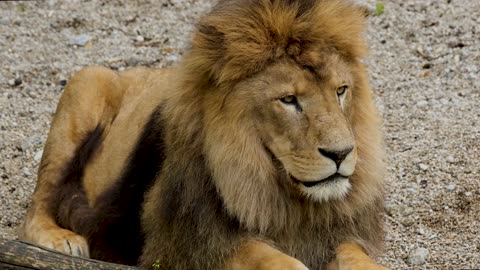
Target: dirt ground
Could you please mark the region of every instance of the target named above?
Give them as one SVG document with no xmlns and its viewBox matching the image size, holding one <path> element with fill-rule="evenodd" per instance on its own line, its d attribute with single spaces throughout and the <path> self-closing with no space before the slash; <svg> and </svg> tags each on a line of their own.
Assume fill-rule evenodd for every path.
<svg viewBox="0 0 480 270">
<path fill-rule="evenodd" d="M 393 269 L 480 269 L 480 37 L 480 1 L 444 0 L 386 0 L 383 14 L 370 16 L 367 37 L 372 51 L 367 61 L 370 71 L 371 84 L 376 94 L 376 101 L 384 117 L 384 127 L 388 158 L 388 176 L 386 180 L 386 229 L 385 254 L 378 260 Z M 188 44 L 193 21 L 210 8 L 213 2 L 205 0 L 73 0 L 67 1 L 45 0 L 47 1 L 0 2 L 0 237 L 13 239 L 27 207 L 36 182 L 36 172 L 51 119 L 64 84 L 74 72 L 87 65 L 101 65 L 120 70 L 135 66 L 165 67 L 177 63 Z M 377 2 L 372 0 L 357 0 L 373 10 Z"/>
</svg>

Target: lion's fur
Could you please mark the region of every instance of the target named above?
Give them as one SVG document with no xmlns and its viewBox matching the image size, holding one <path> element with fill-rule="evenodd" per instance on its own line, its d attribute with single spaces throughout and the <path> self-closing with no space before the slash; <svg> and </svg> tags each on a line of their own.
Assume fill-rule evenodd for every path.
<svg viewBox="0 0 480 270">
<path fill-rule="evenodd" d="M 322 268 L 333 258 L 335 249 L 342 241 L 354 240 L 371 253 L 380 249 L 382 238 L 382 218 L 383 148 L 378 116 L 374 107 L 365 69 L 360 59 L 366 55 L 366 46 L 362 36 L 365 21 L 363 9 L 347 1 L 332 0 L 304 1 L 282 0 L 226 0 L 220 2 L 211 13 L 198 22 L 192 45 L 179 67 L 173 70 L 140 72 L 136 81 L 129 77 L 136 72 L 123 75 L 122 91 L 137 91 L 129 97 L 135 105 L 99 121 L 105 131 L 104 145 L 86 167 L 83 182 L 89 207 L 101 209 L 103 203 L 113 200 L 103 200 L 102 193 L 117 194 L 108 190 L 120 184 L 137 152 L 131 150 L 145 141 L 140 138 L 141 128 L 153 114 L 157 119 L 156 123 L 162 126 L 163 134 L 153 134 L 161 146 L 162 163 L 157 166 L 158 173 L 152 186 L 146 186 L 141 223 L 145 241 L 141 263 L 146 268 L 159 259 L 161 269 L 219 269 L 241 248 L 244 239 L 254 239 L 266 242 L 303 262 L 312 269 Z M 285 181 L 284 171 L 259 138 L 248 102 L 247 93 L 239 94 L 234 91 L 246 82 L 255 82 L 258 76 L 273 66 L 297 71 L 310 70 L 305 80 L 321 81 L 328 73 L 336 58 L 349 67 L 354 87 L 348 99 L 351 105 L 344 112 L 346 121 L 354 137 L 358 159 L 354 173 L 350 178 L 352 189 L 345 198 L 319 202 L 304 198 L 278 182 Z M 116 105 L 126 106 L 128 99 L 121 96 Z M 52 158 L 48 152 L 44 157 L 46 163 Z M 260 89 L 250 89 L 253 96 Z M 98 175 L 106 179 L 98 183 Z M 129 139 L 123 144 L 122 135 Z"/>
</svg>

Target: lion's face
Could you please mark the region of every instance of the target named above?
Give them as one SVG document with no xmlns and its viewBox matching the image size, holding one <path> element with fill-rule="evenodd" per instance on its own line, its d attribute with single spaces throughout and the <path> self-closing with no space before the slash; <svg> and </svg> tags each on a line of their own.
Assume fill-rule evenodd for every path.
<svg viewBox="0 0 480 270">
<path fill-rule="evenodd" d="M 238 92 L 244 97 L 246 92 L 250 93 L 245 105 L 250 107 L 256 130 L 260 136 L 263 146 L 271 155 L 272 159 L 280 162 L 279 173 L 288 177 L 279 177 L 288 181 L 288 186 L 314 200 L 321 201 L 341 198 L 346 195 L 351 187 L 349 178 L 354 172 L 357 156 L 355 142 L 347 115 L 349 114 L 353 88 L 353 79 L 347 63 L 341 61 L 339 57 L 333 55 L 327 58 L 321 70 L 303 69 L 293 61 L 285 61 L 274 65 L 238 86 Z"/>
</svg>

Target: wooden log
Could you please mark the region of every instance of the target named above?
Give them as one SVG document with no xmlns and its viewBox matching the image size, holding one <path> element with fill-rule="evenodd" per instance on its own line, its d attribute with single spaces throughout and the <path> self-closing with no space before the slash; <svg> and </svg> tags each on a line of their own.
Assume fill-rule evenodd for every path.
<svg viewBox="0 0 480 270">
<path fill-rule="evenodd" d="M 19 241 L 8 240 L 0 239 L 0 269 L 4 270 L 90 270 L 141 270 L 141 268 L 111 263 L 68 255 L 43 247 L 28 243 Z"/>
</svg>

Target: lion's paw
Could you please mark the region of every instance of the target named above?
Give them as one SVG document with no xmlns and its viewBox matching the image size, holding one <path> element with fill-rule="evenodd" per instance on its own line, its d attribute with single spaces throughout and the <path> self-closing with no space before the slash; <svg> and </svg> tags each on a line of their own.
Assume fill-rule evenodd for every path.
<svg viewBox="0 0 480 270">
<path fill-rule="evenodd" d="M 39 245 L 67 254 L 75 256 L 84 257 L 89 258 L 89 250 L 87 240 L 83 237 L 68 230 L 62 229 L 55 229 L 46 231 L 37 236 L 37 238 L 35 242 Z"/>
</svg>

